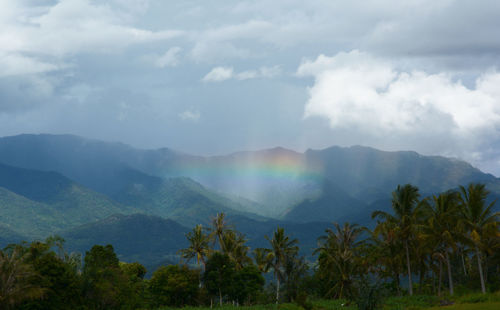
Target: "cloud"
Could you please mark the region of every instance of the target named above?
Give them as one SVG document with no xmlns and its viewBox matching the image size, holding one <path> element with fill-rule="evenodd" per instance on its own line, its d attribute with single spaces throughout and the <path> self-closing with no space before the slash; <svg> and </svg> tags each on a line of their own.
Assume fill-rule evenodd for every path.
<svg viewBox="0 0 500 310">
<path fill-rule="evenodd" d="M 272 78 L 277 76 L 281 74 L 281 68 L 278 66 L 269 67 L 263 66 L 256 70 L 249 70 L 236 73 L 232 67 L 215 67 L 208 73 L 203 77 L 202 81 L 207 82 L 219 82 L 224 81 L 229 79 L 246 80 L 260 78 Z"/>
<path fill-rule="evenodd" d="M 496 85 L 500 85 L 500 74 L 493 70 L 480 76 L 476 79 L 474 88 L 467 88 L 461 81 L 446 73 L 431 74 L 421 71 L 406 72 L 397 69 L 395 64 L 355 50 L 348 53 L 343 52 L 331 57 L 321 55 L 315 60 L 302 62 L 297 71 L 297 75 L 303 77 L 314 76 L 314 84 L 309 89 L 309 96 L 304 113 L 305 118 L 317 116 L 328 119 L 331 128 L 335 130 L 348 130 L 374 139 L 400 141 L 406 138 L 416 143 L 416 147 L 430 151 L 456 155 L 459 149 L 470 151 L 498 139 L 500 124 L 500 92 Z M 443 145 L 436 142 L 442 139 L 452 141 L 451 145 Z"/>
<path fill-rule="evenodd" d="M 199 120 L 201 116 L 200 112 L 196 110 L 186 110 L 179 114 L 179 116 L 181 119 L 182 120 L 193 121 L 195 122 Z"/>
<path fill-rule="evenodd" d="M 0 64 L 7 69 L 9 75 L 38 73 L 65 68 L 64 59 L 80 53 L 113 53 L 121 50 L 131 45 L 164 41 L 183 35 L 182 31 L 168 29 L 155 31 L 130 26 L 131 15 L 135 14 L 134 7 L 140 12 L 140 8 L 147 8 L 147 3 L 143 1 L 128 1 L 121 6 L 114 7 L 102 2 L 97 3 L 86 0 L 67 0 L 58 2 L 51 6 L 42 3 L 30 6 L 23 2 L 1 1 L 2 9 L 0 16 Z"/>
<path fill-rule="evenodd" d="M 178 55 L 182 50 L 182 48 L 176 46 L 171 48 L 164 54 L 156 59 L 155 64 L 158 67 L 163 68 L 167 66 L 169 66 L 173 67 L 179 64 L 179 55 Z"/>
<path fill-rule="evenodd" d="M 207 82 L 218 82 L 223 81 L 229 79 L 233 77 L 233 68 L 231 67 L 215 67 L 208 73 L 202 78 L 202 81 Z"/>
<path fill-rule="evenodd" d="M 54 71 L 66 66 L 59 64 L 55 64 L 39 60 L 35 57 L 29 57 L 22 55 L 14 53 L 8 53 L 2 54 L 0 51 L 0 77 L 12 76 L 17 75 L 28 75 Z"/>
</svg>

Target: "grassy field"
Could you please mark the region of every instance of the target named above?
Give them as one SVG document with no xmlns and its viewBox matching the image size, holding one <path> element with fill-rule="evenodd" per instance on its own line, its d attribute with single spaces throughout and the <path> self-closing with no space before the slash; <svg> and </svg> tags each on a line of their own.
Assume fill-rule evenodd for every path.
<svg viewBox="0 0 500 310">
<path fill-rule="evenodd" d="M 500 302 L 482 302 L 484 303 L 479 303 L 467 304 L 469 303 L 450 305 L 452 306 L 436 307 L 428 308 L 426 309 L 439 310 L 437 309 L 446 310 L 496 310 L 500 309 Z"/>
<path fill-rule="evenodd" d="M 385 300 L 384 305 L 382 309 L 387 310 L 417 310 L 421 309 L 444 310 L 500 310 L 500 292 L 489 294 L 469 294 L 459 297 L 449 298 L 454 304 L 446 306 L 439 306 L 440 302 L 439 298 L 435 296 L 418 296 L 391 297 Z M 223 310 L 305 310 L 297 304 L 289 303 L 277 305 L 276 304 L 248 306 L 242 306 L 236 307 L 231 305 L 227 305 L 220 307 L 214 305 L 214 309 Z M 312 300 L 312 310 L 357 310 L 356 304 L 349 304 L 344 300 Z M 210 310 L 210 307 L 186 307 L 181 310 Z M 159 310 L 174 310 L 179 308 L 168 308 L 166 307 Z"/>
</svg>

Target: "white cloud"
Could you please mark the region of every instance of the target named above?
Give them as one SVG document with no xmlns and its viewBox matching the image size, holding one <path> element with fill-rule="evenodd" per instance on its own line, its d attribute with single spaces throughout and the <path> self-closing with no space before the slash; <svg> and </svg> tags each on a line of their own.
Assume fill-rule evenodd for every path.
<svg viewBox="0 0 500 310">
<path fill-rule="evenodd" d="M 348 53 L 340 53 L 332 57 L 321 55 L 314 61 L 304 61 L 297 70 L 297 76 L 314 76 L 314 84 L 309 90 L 309 99 L 306 105 L 304 114 L 306 118 L 316 116 L 327 118 L 332 129 L 350 131 L 378 139 L 396 139 L 403 140 L 407 138 L 417 143 L 415 147 L 429 151 L 430 144 L 435 152 L 457 155 L 457 150 L 473 149 L 482 144 L 490 143 L 492 138 L 497 139 L 500 122 L 500 92 L 498 88 L 500 81 L 500 74 L 495 71 L 483 74 L 476 80 L 475 88 L 468 88 L 459 80 L 455 80 L 452 75 L 443 73 L 431 74 L 421 71 L 404 72 L 397 69 L 394 64 L 355 50 Z M 447 139 L 453 141 L 452 145 L 438 145 L 435 139 Z"/>
<path fill-rule="evenodd" d="M 281 68 L 278 66 L 269 67 L 263 66 L 256 70 L 250 70 L 239 72 L 234 72 L 234 69 L 231 67 L 217 67 L 213 68 L 210 72 L 203 77 L 202 81 L 209 82 L 219 82 L 224 81 L 229 79 L 246 80 L 260 78 L 272 78 L 277 76 L 281 74 Z"/>
<path fill-rule="evenodd" d="M 179 116 L 181 119 L 182 120 L 194 121 L 195 122 L 199 120 L 201 116 L 200 112 L 196 110 L 186 110 L 179 114 Z"/>
<path fill-rule="evenodd" d="M 207 82 L 218 82 L 223 81 L 229 79 L 233 77 L 233 68 L 231 67 L 215 67 L 208 73 L 203 77 L 202 81 Z"/>
<path fill-rule="evenodd" d="M 171 66 L 171 67 L 175 66 L 179 64 L 179 54 L 182 50 L 182 48 L 178 47 L 172 47 L 164 54 L 156 59 L 155 64 L 157 66 L 161 68 L 163 68 L 167 66 Z"/>
<path fill-rule="evenodd" d="M 64 67 L 62 64 L 54 64 L 45 62 L 38 59 L 34 57 L 29 57 L 22 55 L 14 53 L 7 53 L 3 54 L 0 50 L 0 77 L 10 76 L 15 75 L 28 75 L 52 71 L 54 71 Z"/>
<path fill-rule="evenodd" d="M 30 6 L 23 2 L 0 1 L 2 8 L 0 15 L 0 55 L 4 55 L 0 60 L 3 67 L 8 67 L 10 75 L 42 72 L 54 70 L 63 67 L 63 58 L 84 52 L 93 53 L 113 53 L 131 45 L 168 40 L 182 35 L 183 31 L 169 30 L 151 31 L 127 25 L 130 21 L 129 15 L 136 13 L 131 8 L 147 7 L 147 3 L 143 1 L 128 1 L 126 5 L 117 8 L 104 3 L 98 3 L 87 0 L 67 0 L 58 2 L 51 6 L 41 5 Z M 33 70 L 26 69 L 28 63 L 33 63 Z"/>
<path fill-rule="evenodd" d="M 257 70 L 250 70 L 241 72 L 234 75 L 235 78 L 239 80 L 243 80 L 259 78 L 272 78 L 277 76 L 281 74 L 281 68 L 278 66 L 268 67 L 262 66 L 264 67 L 261 67 Z"/>
</svg>

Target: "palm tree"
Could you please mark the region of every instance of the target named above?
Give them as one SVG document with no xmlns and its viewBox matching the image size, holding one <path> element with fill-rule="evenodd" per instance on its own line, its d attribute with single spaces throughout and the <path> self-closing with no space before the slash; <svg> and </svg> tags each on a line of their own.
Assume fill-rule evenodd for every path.
<svg viewBox="0 0 500 310">
<path fill-rule="evenodd" d="M 460 186 L 460 191 L 461 211 L 464 223 L 468 229 L 468 239 L 475 249 L 480 277 L 482 293 L 486 293 L 485 282 L 482 266 L 481 253 L 484 246 L 484 242 L 489 236 L 498 234 L 499 221 L 498 220 L 499 212 L 492 213 L 492 209 L 494 205 L 495 201 L 492 202 L 486 206 L 486 199 L 489 193 L 486 189 L 484 184 L 478 184 L 470 183 L 467 188 Z"/>
<path fill-rule="evenodd" d="M 451 251 L 456 249 L 457 238 L 458 212 L 458 194 L 455 192 L 448 192 L 440 194 L 439 196 L 433 195 L 431 203 L 426 202 L 422 205 L 422 209 L 426 217 L 426 221 L 424 225 L 422 225 L 423 237 L 429 242 L 434 244 L 437 251 L 443 255 L 434 255 L 440 262 L 443 257 L 447 266 L 450 295 L 454 295 L 452 273 L 449 255 Z"/>
<path fill-rule="evenodd" d="M 355 224 L 352 225 L 346 222 L 342 227 L 337 223 L 333 223 L 335 230 L 330 229 L 326 229 L 327 234 L 318 238 L 319 246 L 314 253 L 320 253 L 320 268 L 323 267 L 333 279 L 336 284 L 326 293 L 336 298 L 353 297 L 353 276 L 360 273 L 360 265 L 357 261 L 358 248 L 364 243 L 358 240 L 360 235 L 365 229 Z"/>
<path fill-rule="evenodd" d="M 394 223 L 387 222 L 383 222 L 378 224 L 372 233 L 370 239 L 372 246 L 373 253 L 369 256 L 376 261 L 371 265 L 379 266 L 378 272 L 386 277 L 392 277 L 398 294 L 400 296 L 400 275 L 402 272 L 402 266 L 404 266 L 403 259 L 400 250 L 402 246 L 397 234 L 398 230 Z"/>
<path fill-rule="evenodd" d="M 283 228 L 277 227 L 277 229 L 274 233 L 271 239 L 267 236 L 264 237 L 269 241 L 271 248 L 267 250 L 267 259 L 271 268 L 273 269 L 277 281 L 276 296 L 276 305 L 279 301 L 280 282 L 284 277 L 284 268 L 286 264 L 287 260 L 292 259 L 297 254 L 299 249 L 297 245 L 299 240 L 295 239 L 292 239 L 288 236 L 286 236 Z"/>
<path fill-rule="evenodd" d="M 17 305 L 27 300 L 36 299 L 41 298 L 45 293 L 44 289 L 34 284 L 34 280 L 37 276 L 37 275 L 32 266 L 26 262 L 27 256 L 20 246 L 16 246 L 10 253 L 0 251 L 0 309 L 13 309 Z"/>
<path fill-rule="evenodd" d="M 199 265 L 201 261 L 205 270 L 206 264 L 205 257 L 208 257 L 211 251 L 210 246 L 210 236 L 204 232 L 203 226 L 200 224 L 194 227 L 192 231 L 187 233 L 186 236 L 189 242 L 188 248 L 180 250 L 181 257 L 189 262 L 192 258 L 196 257 L 197 263 Z"/>
<path fill-rule="evenodd" d="M 228 231 L 232 230 L 232 228 L 227 222 L 225 218 L 225 214 L 223 212 L 221 213 L 217 213 L 217 215 L 213 218 L 212 219 L 211 238 L 213 238 L 213 240 L 214 244 L 217 240 L 219 243 L 220 248 L 223 253 L 226 253 L 225 245 L 223 240 L 226 233 Z"/>
<path fill-rule="evenodd" d="M 269 254 L 270 249 L 261 248 L 257 248 L 253 250 L 254 256 L 254 258 L 257 269 L 262 273 L 267 273 L 270 267 L 270 263 L 268 254 Z"/>
<path fill-rule="evenodd" d="M 416 207 L 419 201 L 419 193 L 418 188 L 409 184 L 403 185 L 405 186 L 398 185 L 397 189 L 392 194 L 392 207 L 395 214 L 393 215 L 383 211 L 376 211 L 372 213 L 372 218 L 380 218 L 386 221 L 391 222 L 396 224 L 398 228 L 398 232 L 399 236 L 403 242 L 406 253 L 406 263 L 408 272 L 409 290 L 410 295 L 413 295 L 412 276 L 410 262 L 409 242 L 412 240 L 414 228 L 417 220 L 417 216 Z"/>
<path fill-rule="evenodd" d="M 224 235 L 222 239 L 224 247 L 223 247 L 228 255 L 235 264 L 236 269 L 242 269 L 246 264 L 251 262 L 251 258 L 247 254 L 250 248 L 245 245 L 246 241 L 245 236 L 239 232 L 234 230 L 229 230 L 224 233 Z"/>
</svg>

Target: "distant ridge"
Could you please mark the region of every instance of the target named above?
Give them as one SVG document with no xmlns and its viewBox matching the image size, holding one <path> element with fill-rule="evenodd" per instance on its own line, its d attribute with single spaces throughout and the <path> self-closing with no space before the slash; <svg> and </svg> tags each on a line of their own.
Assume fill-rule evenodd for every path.
<svg viewBox="0 0 500 310">
<path fill-rule="evenodd" d="M 361 146 L 343 147 L 334 146 L 320 150 L 311 150 L 301 153 L 279 147 L 256 151 L 237 152 L 227 155 L 204 157 L 187 154 L 167 148 L 155 150 L 142 150 L 117 142 L 111 143 L 68 135 L 24 135 L 0 138 L 0 163 L 31 169 L 57 172 L 124 205 L 137 207 L 145 212 L 173 218 L 188 226 L 197 222 L 207 214 L 219 210 L 242 212 L 248 216 L 252 213 L 262 216 L 305 222 L 321 219 L 330 220 L 354 217 L 376 201 L 386 199 L 398 184 L 410 183 L 418 186 L 422 193 L 429 194 L 443 191 L 473 182 L 484 182 L 495 194 L 500 193 L 499 179 L 490 174 L 484 173 L 464 161 L 437 156 L 424 156 L 412 151 L 399 151 L 389 152 Z"/>
</svg>

